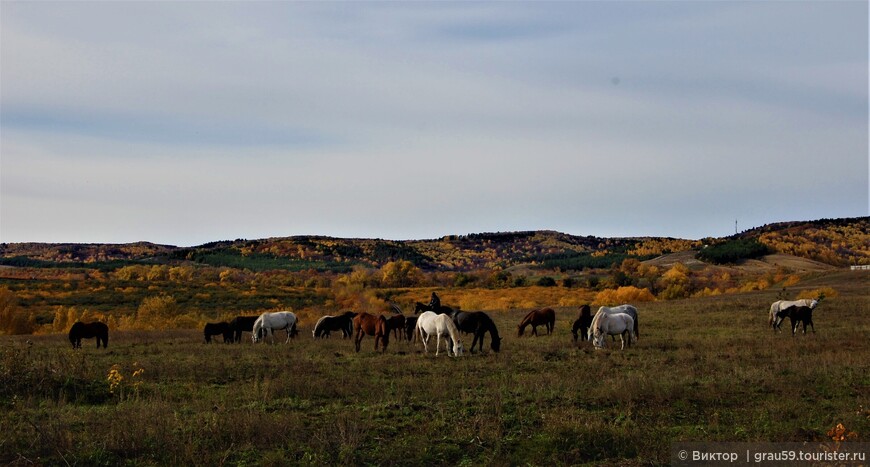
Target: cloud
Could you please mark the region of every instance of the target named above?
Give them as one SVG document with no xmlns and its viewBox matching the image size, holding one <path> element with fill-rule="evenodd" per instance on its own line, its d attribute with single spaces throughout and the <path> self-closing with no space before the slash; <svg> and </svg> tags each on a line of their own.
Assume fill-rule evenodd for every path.
<svg viewBox="0 0 870 467">
<path fill-rule="evenodd" d="M 866 5 L 859 3 L 556 3 L 548 4 L 506 3 L 324 4 L 302 3 L 3 3 L 0 114 L 2 158 L 2 240 L 154 241 L 188 244 L 223 238 L 310 234 L 412 238 L 481 231 L 547 228 L 582 234 L 701 236 L 727 234 L 738 214 L 751 223 L 867 214 L 867 80 Z"/>
</svg>

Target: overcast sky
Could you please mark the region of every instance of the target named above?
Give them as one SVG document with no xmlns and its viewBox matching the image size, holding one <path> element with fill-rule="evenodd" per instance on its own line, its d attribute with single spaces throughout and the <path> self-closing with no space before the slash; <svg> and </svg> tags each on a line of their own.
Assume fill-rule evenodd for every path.
<svg viewBox="0 0 870 467">
<path fill-rule="evenodd" d="M 728 234 L 772 222 L 868 215 L 868 3 L 863 1 L 451 3 L 357 2 L 1 2 L 0 16 L 0 242 L 152 242 L 188 246 L 216 240 L 313 234 L 346 237 L 417 239 L 481 232 L 548 229 L 579 235 L 704 237 Z"/>
</svg>

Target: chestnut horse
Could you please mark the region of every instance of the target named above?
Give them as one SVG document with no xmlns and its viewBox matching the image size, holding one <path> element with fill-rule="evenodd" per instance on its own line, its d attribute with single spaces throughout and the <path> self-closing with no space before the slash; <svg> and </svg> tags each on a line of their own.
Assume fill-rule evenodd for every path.
<svg viewBox="0 0 870 467">
<path fill-rule="evenodd" d="M 540 325 L 545 325 L 549 336 L 553 331 L 555 322 L 555 313 L 553 309 L 549 308 L 543 308 L 532 311 L 526 315 L 518 326 L 518 337 L 523 336 L 525 328 L 530 325 L 532 326 L 532 334 L 537 335 L 536 327 Z"/>
<path fill-rule="evenodd" d="M 353 318 L 353 323 L 356 334 L 355 339 L 355 348 L 358 353 L 361 347 L 361 341 L 365 335 L 370 335 L 375 337 L 375 350 L 377 351 L 380 342 L 383 342 L 383 351 L 385 352 L 387 348 L 389 340 L 389 331 L 387 325 L 387 320 L 382 316 L 376 316 L 366 312 L 362 312 Z"/>
</svg>

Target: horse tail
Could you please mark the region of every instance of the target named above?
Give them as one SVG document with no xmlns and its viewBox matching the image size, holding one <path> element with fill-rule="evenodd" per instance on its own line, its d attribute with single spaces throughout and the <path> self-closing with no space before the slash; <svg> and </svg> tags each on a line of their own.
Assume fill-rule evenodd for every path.
<svg viewBox="0 0 870 467">
<path fill-rule="evenodd" d="M 376 333 L 381 333 L 381 339 L 383 347 L 384 352 L 389 342 L 389 338 L 390 330 L 387 321 L 383 316 L 379 316 L 378 322 L 377 324 Z"/>
</svg>

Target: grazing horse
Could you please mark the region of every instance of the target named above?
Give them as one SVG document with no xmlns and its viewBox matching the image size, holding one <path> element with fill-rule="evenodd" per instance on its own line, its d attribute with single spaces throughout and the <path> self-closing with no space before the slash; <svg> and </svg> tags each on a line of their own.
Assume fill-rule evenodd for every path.
<svg viewBox="0 0 870 467">
<path fill-rule="evenodd" d="M 460 338 L 459 331 L 450 316 L 443 314 L 438 314 L 431 311 L 426 311 L 418 317 L 416 328 L 424 345 L 424 350 L 428 355 L 428 340 L 434 334 L 436 337 L 436 358 L 440 349 L 440 341 L 443 335 L 447 346 L 448 356 L 460 356 L 464 353 L 464 348 Z"/>
<path fill-rule="evenodd" d="M 271 337 L 272 343 L 275 343 L 274 331 L 279 330 L 286 330 L 287 336 L 285 343 L 289 342 L 291 338 L 297 336 L 297 318 L 294 313 L 287 311 L 282 311 L 271 313 L 264 313 L 257 318 L 252 329 L 252 339 L 254 343 L 264 339 L 267 334 Z"/>
<path fill-rule="evenodd" d="M 375 337 L 375 350 L 377 351 L 380 343 L 383 342 L 383 352 L 386 351 L 389 341 L 389 331 L 387 327 L 387 319 L 380 315 L 376 316 L 366 312 L 362 312 L 353 318 L 354 329 L 356 334 L 355 339 L 355 348 L 358 353 L 361 347 L 361 342 L 365 335 L 370 335 Z"/>
<path fill-rule="evenodd" d="M 624 313 L 629 315 L 633 320 L 633 332 L 635 341 L 639 336 L 639 322 L 636 307 L 626 304 L 625 304 L 614 307 L 607 307 L 603 306 L 599 308 L 596 316 L 600 313 L 613 314 Z M 591 334 L 589 337 L 591 341 Z"/>
<path fill-rule="evenodd" d="M 532 334 L 537 335 L 536 327 L 540 325 L 545 325 L 547 330 L 548 335 L 553 332 L 555 320 L 555 313 L 553 309 L 549 308 L 544 308 L 531 311 L 526 315 L 518 326 L 518 337 L 523 336 L 525 328 L 530 325 L 532 326 Z"/>
<path fill-rule="evenodd" d="M 315 338 L 321 338 L 330 336 L 331 331 L 341 331 L 344 338 L 351 337 L 353 332 L 353 319 L 356 315 L 356 312 L 348 311 L 340 315 L 336 316 L 327 315 L 320 318 L 317 322 L 312 332 Z"/>
<path fill-rule="evenodd" d="M 456 312 L 453 316 L 453 320 L 459 330 L 466 333 L 474 333 L 474 338 L 470 350 L 474 353 L 475 345 L 479 343 L 479 350 L 482 352 L 485 334 L 489 331 L 491 340 L 491 348 L 495 353 L 500 351 L 501 338 L 493 321 L 485 312 L 478 311 L 476 312 Z"/>
<path fill-rule="evenodd" d="M 456 310 L 450 307 L 446 306 L 440 306 L 436 309 L 429 305 L 419 302 L 415 302 L 415 314 L 419 314 L 421 312 L 429 311 L 438 314 L 453 314 Z"/>
<path fill-rule="evenodd" d="M 588 331 L 592 321 L 591 309 L 588 304 L 584 304 L 581 308 L 580 314 L 577 320 L 574 321 L 572 328 L 573 341 L 576 343 L 578 340 L 578 330 L 580 340 L 584 341 L 588 340 Z"/>
<path fill-rule="evenodd" d="M 108 326 L 101 322 L 96 322 L 84 323 L 79 321 L 73 324 L 69 332 L 68 336 L 73 348 L 81 348 L 81 342 L 82 338 L 96 338 L 98 349 L 102 343 L 103 348 L 107 348 L 108 340 Z"/>
<path fill-rule="evenodd" d="M 223 335 L 224 343 L 231 343 L 233 340 L 233 331 L 228 322 L 219 322 L 215 323 L 207 323 L 204 328 L 204 337 L 206 343 L 211 343 L 211 337 L 215 335 Z"/>
<path fill-rule="evenodd" d="M 230 321 L 230 327 L 233 332 L 233 341 L 240 344 L 243 331 L 244 332 L 252 332 L 254 323 L 260 316 L 238 316 Z"/>
<path fill-rule="evenodd" d="M 773 303 L 771 305 L 769 313 L 769 326 L 775 331 L 781 330 L 780 327 L 782 320 L 777 318 L 777 314 L 782 311 L 792 307 L 807 307 L 814 309 L 824 297 L 821 296 L 816 299 L 804 299 L 793 301 L 780 300 Z"/>
<path fill-rule="evenodd" d="M 807 326 L 808 325 L 812 327 L 812 332 L 815 333 L 814 325 L 812 320 L 812 316 L 814 307 L 808 306 L 793 306 L 779 310 L 776 315 L 776 327 L 779 328 L 785 317 L 789 318 L 791 322 L 792 333 L 793 337 L 799 324 L 803 324 L 803 334 L 806 334 Z"/>
<path fill-rule="evenodd" d="M 591 333 L 594 346 L 599 349 L 605 348 L 606 344 L 605 335 L 620 335 L 622 342 L 621 350 L 626 347 L 626 333 L 628 337 L 627 341 L 629 348 L 635 339 L 634 328 L 634 320 L 628 313 L 604 313 L 598 312 L 595 316 L 591 325 Z"/>
<path fill-rule="evenodd" d="M 405 338 L 409 343 L 416 338 L 416 332 L 415 334 L 417 319 L 418 321 L 418 316 L 410 316 L 406 317 L 405 326 Z"/>
<path fill-rule="evenodd" d="M 393 331 L 393 336 L 397 339 L 401 339 L 400 333 L 405 334 L 406 317 L 401 314 L 395 314 L 386 319 L 387 323 L 387 332 Z"/>
</svg>

